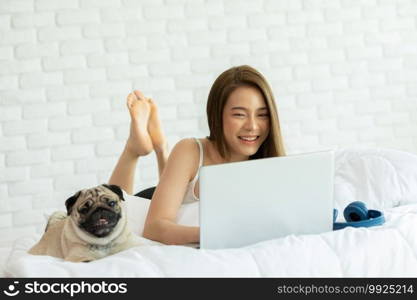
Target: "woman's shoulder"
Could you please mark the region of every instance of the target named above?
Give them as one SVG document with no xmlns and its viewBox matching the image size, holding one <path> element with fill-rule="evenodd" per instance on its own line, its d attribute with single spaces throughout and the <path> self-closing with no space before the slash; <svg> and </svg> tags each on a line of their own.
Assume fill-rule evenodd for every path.
<svg viewBox="0 0 417 300">
<path fill-rule="evenodd" d="M 200 155 L 199 151 L 199 147 L 197 143 L 194 138 L 184 138 L 177 142 L 171 151 L 170 158 L 177 167 L 181 166 L 181 169 L 185 170 L 189 170 L 191 179 L 194 176 L 199 164 Z"/>
<path fill-rule="evenodd" d="M 203 165 L 209 165 L 221 163 L 218 157 L 219 155 L 216 150 L 211 143 L 207 138 L 184 138 L 177 143 L 174 148 L 177 148 L 177 152 L 181 152 L 185 155 L 191 155 L 193 160 L 193 165 L 195 161 L 199 162 L 201 154 L 203 157 Z M 200 153 L 200 148 L 196 139 L 200 142 L 202 149 L 202 153 Z"/>
<path fill-rule="evenodd" d="M 195 150 L 198 150 L 198 145 L 195 138 L 186 138 L 182 139 L 176 143 L 173 150 L 175 149 L 183 151 L 190 152 L 195 152 Z M 190 154 L 192 153 L 188 153 Z"/>
<path fill-rule="evenodd" d="M 177 142 L 173 148 L 171 154 L 174 154 L 177 158 L 178 156 L 183 157 L 191 161 L 191 162 L 195 161 L 199 161 L 200 153 L 199 145 L 198 144 L 195 138 L 184 138 Z M 204 149 L 204 139 L 199 139 Z"/>
</svg>

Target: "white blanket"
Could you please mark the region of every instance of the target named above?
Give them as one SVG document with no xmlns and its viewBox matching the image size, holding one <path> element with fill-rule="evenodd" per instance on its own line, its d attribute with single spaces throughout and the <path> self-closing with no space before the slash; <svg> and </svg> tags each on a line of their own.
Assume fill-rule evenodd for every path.
<svg viewBox="0 0 417 300">
<path fill-rule="evenodd" d="M 417 156 L 407 153 L 391 150 L 373 149 L 369 150 L 345 150 L 336 152 L 335 165 L 335 206 L 341 215 L 344 207 L 352 201 L 364 201 L 369 208 L 383 210 L 387 221 L 383 226 L 356 229 L 352 228 L 315 235 L 293 235 L 260 243 L 242 248 L 219 250 L 200 250 L 184 246 L 173 246 L 157 245 L 143 238 L 144 246 L 139 246 L 102 259 L 88 263 L 72 263 L 51 257 L 30 255 L 25 252 L 38 240 L 39 236 L 31 236 L 17 240 L 8 261 L 5 271 L 7 277 L 177 277 L 364 277 L 417 277 Z M 149 201 L 144 199 L 128 198 L 129 218 L 135 231 L 141 232 Z M 198 225 L 198 203 L 183 205 L 178 220 L 181 224 Z"/>
</svg>

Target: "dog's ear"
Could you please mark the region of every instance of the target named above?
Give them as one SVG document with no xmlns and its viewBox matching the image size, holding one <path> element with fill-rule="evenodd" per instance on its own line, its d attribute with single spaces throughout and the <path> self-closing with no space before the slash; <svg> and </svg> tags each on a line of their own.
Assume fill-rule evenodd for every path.
<svg viewBox="0 0 417 300">
<path fill-rule="evenodd" d="M 78 191 L 78 192 L 66 200 L 65 203 L 67 211 L 67 215 L 70 215 L 73 206 L 77 200 L 81 193 L 81 191 Z"/>
<path fill-rule="evenodd" d="M 123 196 L 123 192 L 119 186 L 115 185 L 113 185 L 103 184 L 103 186 L 109 189 L 113 192 L 117 194 L 121 200 L 125 200 Z"/>
</svg>

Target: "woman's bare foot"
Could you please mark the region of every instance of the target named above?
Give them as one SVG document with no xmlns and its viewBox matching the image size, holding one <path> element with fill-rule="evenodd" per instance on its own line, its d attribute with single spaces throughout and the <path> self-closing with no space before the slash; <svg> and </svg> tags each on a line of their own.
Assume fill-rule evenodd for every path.
<svg viewBox="0 0 417 300">
<path fill-rule="evenodd" d="M 127 105 L 131 118 L 130 130 L 130 134 L 126 146 L 127 150 L 138 156 L 143 156 L 149 154 L 153 149 L 152 141 L 149 135 L 148 130 L 148 124 L 151 112 L 151 106 L 149 102 L 140 91 L 136 90 L 129 94 L 127 98 Z"/>
<path fill-rule="evenodd" d="M 151 108 L 151 111 L 148 126 L 148 130 L 155 152 L 167 152 L 167 143 L 165 135 L 164 135 L 161 122 L 159 118 L 158 108 L 154 101 L 150 98 L 148 98 L 149 103 Z"/>
</svg>

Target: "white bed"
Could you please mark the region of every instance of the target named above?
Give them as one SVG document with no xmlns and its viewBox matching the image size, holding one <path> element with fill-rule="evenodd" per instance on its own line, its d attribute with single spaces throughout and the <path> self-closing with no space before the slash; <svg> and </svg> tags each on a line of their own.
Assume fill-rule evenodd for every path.
<svg viewBox="0 0 417 300">
<path fill-rule="evenodd" d="M 39 239 L 38 235 L 24 237 L 16 241 L 7 260 L 4 272 L 5 277 L 203 277 L 417 277 L 417 156 L 406 152 L 384 149 L 348 149 L 335 152 L 335 206 L 341 216 L 344 207 L 353 201 L 364 201 L 369 208 L 383 210 L 387 222 L 382 226 L 367 228 L 347 228 L 343 230 L 315 235 L 288 236 L 283 238 L 266 241 L 239 249 L 209 250 L 200 250 L 185 246 L 171 246 L 159 245 L 142 238 L 145 244 L 90 263 L 72 263 L 51 257 L 30 255 L 25 252 Z M 129 219 L 136 232 L 141 232 L 149 201 L 128 196 Z M 179 219 L 182 224 L 198 225 L 198 203 L 183 205 Z"/>
</svg>

